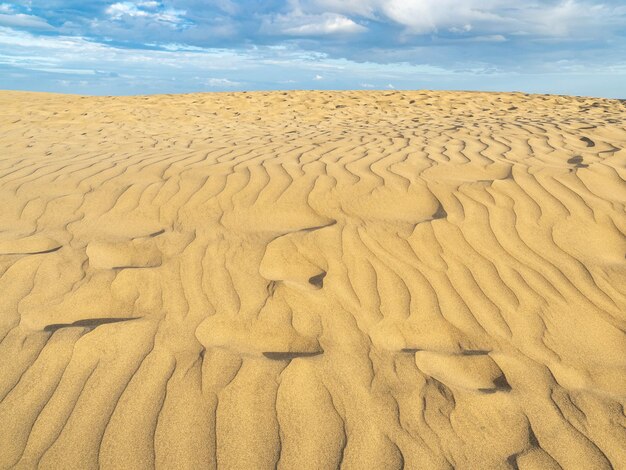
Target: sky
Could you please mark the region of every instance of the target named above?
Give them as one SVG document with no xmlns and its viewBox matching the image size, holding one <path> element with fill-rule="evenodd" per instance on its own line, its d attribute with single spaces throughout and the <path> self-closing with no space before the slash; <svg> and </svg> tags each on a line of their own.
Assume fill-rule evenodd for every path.
<svg viewBox="0 0 626 470">
<path fill-rule="evenodd" d="M 0 2 L 0 89 L 43 91 L 97 95 L 123 95 L 220 91 L 314 89 L 426 89 L 506 91 L 626 98 L 626 0 L 183 0 L 31 0 Z"/>
</svg>

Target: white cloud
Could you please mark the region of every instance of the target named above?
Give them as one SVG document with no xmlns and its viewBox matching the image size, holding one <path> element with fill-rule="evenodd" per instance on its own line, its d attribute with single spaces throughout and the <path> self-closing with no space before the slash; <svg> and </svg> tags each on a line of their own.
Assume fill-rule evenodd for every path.
<svg viewBox="0 0 626 470">
<path fill-rule="evenodd" d="M 161 4 L 155 1 L 143 1 L 136 3 L 125 1 L 111 4 L 104 12 L 113 20 L 121 20 L 131 18 L 144 18 L 153 21 L 175 25 L 184 23 L 184 16 L 186 12 L 182 10 L 177 10 L 170 8 L 159 8 Z"/>
<path fill-rule="evenodd" d="M 349 18 L 358 16 L 381 22 L 390 21 L 404 28 L 404 33 L 419 35 L 448 31 L 454 34 L 465 34 L 472 32 L 478 35 L 501 34 L 527 34 L 560 37 L 586 35 L 591 31 L 598 32 L 610 26 L 623 30 L 626 5 L 607 1 L 602 3 L 592 0 L 568 0 L 548 1 L 532 0 L 520 2 L 519 0 L 292 0 L 293 11 L 302 14 L 341 14 Z"/>
<path fill-rule="evenodd" d="M 320 17 L 308 20 L 303 24 L 283 29 L 283 33 L 290 35 L 318 35 L 354 33 L 362 32 L 367 29 L 363 26 L 358 24 L 349 18 L 338 15 L 331 15 L 327 14 Z"/>
<path fill-rule="evenodd" d="M 406 27 L 408 32 L 416 34 L 425 34 L 437 31 L 442 28 L 450 29 L 455 28 L 462 31 L 470 31 L 473 27 L 473 23 L 480 22 L 494 21 L 501 22 L 505 20 L 493 7 L 499 2 L 492 0 L 466 0 L 461 2 L 457 0 L 439 0 L 435 1 L 413 0 L 388 0 L 379 4 L 379 10 L 390 19 Z"/>
<path fill-rule="evenodd" d="M 140 9 L 139 9 L 137 5 L 130 2 L 119 2 L 111 5 L 106 9 L 106 14 L 110 16 L 113 19 L 120 19 L 125 16 L 135 17 L 140 16 L 147 17 L 149 13 Z"/>
<path fill-rule="evenodd" d="M 472 26 L 470 24 L 466 24 L 460 27 L 454 26 L 449 28 L 449 31 L 453 33 L 467 33 L 471 31 L 472 30 Z"/>
<path fill-rule="evenodd" d="M 498 34 L 493 35 L 477 36 L 476 36 L 469 39 L 469 41 L 474 42 L 506 42 L 507 38 L 505 36 Z"/>
<path fill-rule="evenodd" d="M 22 28 L 29 28 L 41 30 L 50 30 L 55 29 L 42 18 L 32 15 L 22 14 L 21 13 L 9 14 L 0 13 L 0 26 L 4 26 Z M 1 11 L 8 11 L 6 10 L 0 10 Z"/>
<path fill-rule="evenodd" d="M 206 82 L 207 85 L 211 87 L 217 87 L 222 88 L 229 87 L 227 88 L 233 87 L 237 87 L 243 84 L 239 83 L 241 82 L 232 81 L 228 79 L 224 78 L 209 78 Z"/>
<path fill-rule="evenodd" d="M 6 3 L 0 3 L 0 26 L 16 27 L 21 28 L 30 28 L 40 30 L 50 30 L 54 29 L 45 19 L 36 16 L 17 12 L 13 4 Z"/>
<path fill-rule="evenodd" d="M 316 74 L 313 78 L 313 80 L 318 81 L 323 80 L 324 78 L 324 77 L 318 74 Z"/>
<path fill-rule="evenodd" d="M 353 34 L 367 31 L 367 28 L 342 15 L 331 13 L 325 13 L 318 15 L 305 15 L 298 12 L 293 12 L 286 15 L 274 15 L 266 19 L 261 28 L 262 32 L 273 34 L 281 34 L 293 36 L 321 36 L 330 35 Z"/>
<path fill-rule="evenodd" d="M 140 7 L 152 9 L 156 9 L 160 4 L 159 2 L 153 0 L 150 0 L 146 1 L 141 1 L 136 4 Z"/>
</svg>

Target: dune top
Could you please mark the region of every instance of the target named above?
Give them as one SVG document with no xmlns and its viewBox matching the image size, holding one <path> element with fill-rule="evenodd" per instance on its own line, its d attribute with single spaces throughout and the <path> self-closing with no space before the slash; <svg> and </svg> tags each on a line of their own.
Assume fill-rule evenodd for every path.
<svg viewBox="0 0 626 470">
<path fill-rule="evenodd" d="M 351 469 L 605 469 L 626 467 L 626 215 L 626 105 L 618 100 L 497 93 L 427 92 L 307 92 L 303 91 L 107 97 L 0 92 L 0 468 L 94 469 L 98 468 Z"/>
</svg>

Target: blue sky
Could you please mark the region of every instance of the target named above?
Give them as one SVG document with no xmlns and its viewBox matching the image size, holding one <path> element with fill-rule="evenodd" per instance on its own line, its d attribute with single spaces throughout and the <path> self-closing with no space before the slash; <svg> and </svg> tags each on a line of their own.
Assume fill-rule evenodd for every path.
<svg viewBox="0 0 626 470">
<path fill-rule="evenodd" d="M 516 91 L 626 98 L 626 1 L 622 0 L 245 0 L 33 0 L 0 2 L 0 88 L 87 94 L 139 94 L 214 91 L 297 89 L 450 89 Z"/>
</svg>

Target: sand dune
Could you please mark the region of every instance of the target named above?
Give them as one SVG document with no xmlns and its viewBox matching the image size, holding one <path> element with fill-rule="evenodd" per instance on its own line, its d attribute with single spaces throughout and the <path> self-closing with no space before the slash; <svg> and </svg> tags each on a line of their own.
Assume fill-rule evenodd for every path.
<svg viewBox="0 0 626 470">
<path fill-rule="evenodd" d="M 626 104 L 616 100 L 511 94 L 423 92 L 315 92 L 202 94 L 137 97 L 86 97 L 2 91 L 0 107 L 0 468 L 90 469 L 94 468 L 355 469 L 626 469 L 626 215 Z"/>
</svg>

